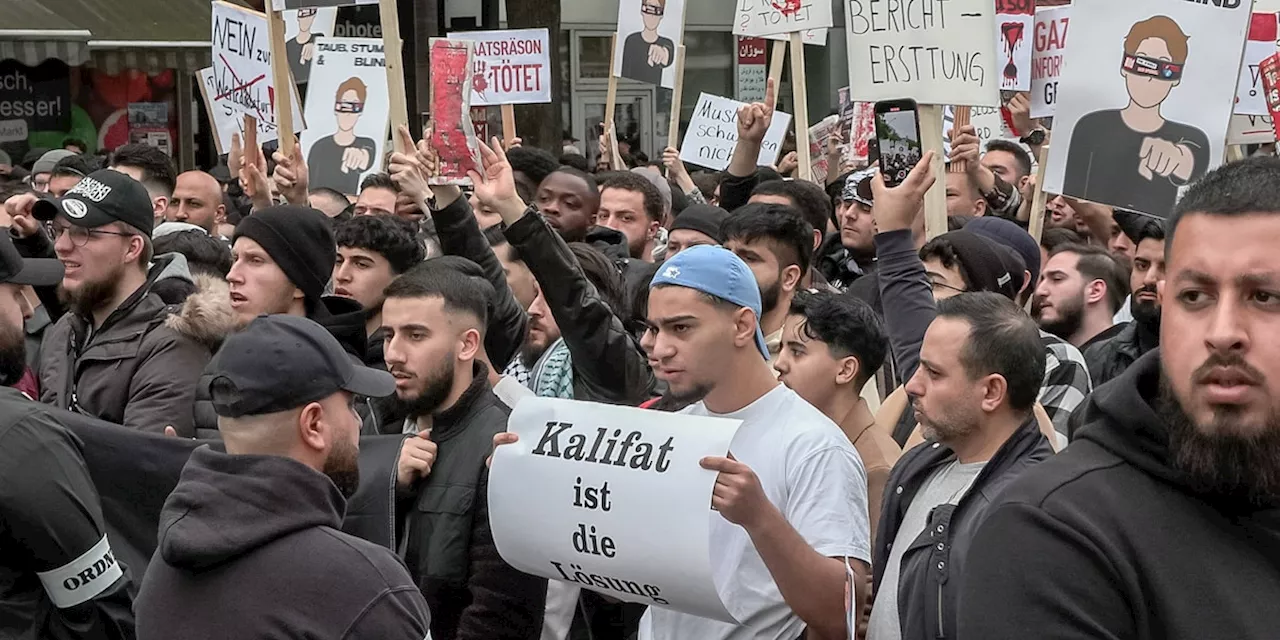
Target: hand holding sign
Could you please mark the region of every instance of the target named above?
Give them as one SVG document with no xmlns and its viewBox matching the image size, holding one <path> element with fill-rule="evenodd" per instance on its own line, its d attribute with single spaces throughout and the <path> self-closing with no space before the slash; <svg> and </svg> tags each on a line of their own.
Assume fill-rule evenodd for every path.
<svg viewBox="0 0 1280 640">
<path fill-rule="evenodd" d="M 771 78 L 767 84 L 765 102 L 745 105 L 738 111 L 738 125 L 739 143 L 744 141 L 757 145 L 762 143 L 771 124 L 776 104 L 776 85 Z"/>
<path fill-rule="evenodd" d="M 286 155 L 278 150 L 273 155 L 273 159 L 277 163 L 273 178 L 276 189 L 290 204 L 308 206 L 309 182 L 309 176 L 307 164 L 302 154 L 301 145 L 294 145 L 292 155 Z"/>
<path fill-rule="evenodd" d="M 737 461 L 730 452 L 729 457 L 705 457 L 699 462 L 702 468 L 719 472 L 713 489 L 712 508 L 717 511 L 727 520 L 748 529 L 753 528 L 770 509 L 776 509 L 765 494 L 758 477 L 749 466 Z"/>
<path fill-rule="evenodd" d="M 879 232 L 912 228 L 913 224 L 923 208 L 925 194 L 934 185 L 936 178 L 933 174 L 931 165 L 935 152 L 931 150 L 927 151 L 901 184 L 892 188 L 887 187 L 880 171 L 875 172 L 872 181 L 873 200 L 874 204 L 872 210 Z"/>
<path fill-rule="evenodd" d="M 414 149 L 417 147 L 407 126 L 402 124 L 397 127 L 396 135 L 400 138 L 401 148 L 405 149 L 406 153 L 393 153 L 390 158 L 388 172 L 393 181 L 399 186 L 402 195 L 406 196 L 411 202 L 418 203 L 424 202 L 429 197 L 429 189 L 426 178 L 428 172 L 419 152 Z"/>
<path fill-rule="evenodd" d="M 1138 173 L 1145 179 L 1152 180 L 1155 174 L 1166 178 L 1172 176 L 1185 180 L 1189 179 L 1194 169 L 1194 157 L 1186 147 L 1161 138 L 1148 136 L 1143 141 L 1140 149 Z"/>
<path fill-rule="evenodd" d="M 983 168 L 980 162 L 981 141 L 977 133 L 976 127 L 972 125 L 966 125 L 952 129 L 950 133 L 951 141 L 951 150 L 949 162 L 960 162 L 964 164 L 966 172 L 971 174 L 981 172 Z"/>
<path fill-rule="evenodd" d="M 1024 92 L 1018 92 L 1011 98 L 1006 106 L 1009 112 L 1016 135 L 1024 137 L 1036 129 L 1036 125 L 1030 115 L 1031 109 L 1030 93 Z"/>
</svg>

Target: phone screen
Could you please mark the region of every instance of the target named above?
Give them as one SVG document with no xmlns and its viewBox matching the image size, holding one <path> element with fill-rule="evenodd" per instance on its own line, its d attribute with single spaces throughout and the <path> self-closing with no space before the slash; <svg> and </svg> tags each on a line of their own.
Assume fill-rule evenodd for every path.
<svg viewBox="0 0 1280 640">
<path fill-rule="evenodd" d="M 891 186 L 902 183 L 922 157 L 922 152 L 917 111 L 907 106 L 887 105 L 878 105 L 875 117 L 881 168 L 886 184 Z"/>
</svg>

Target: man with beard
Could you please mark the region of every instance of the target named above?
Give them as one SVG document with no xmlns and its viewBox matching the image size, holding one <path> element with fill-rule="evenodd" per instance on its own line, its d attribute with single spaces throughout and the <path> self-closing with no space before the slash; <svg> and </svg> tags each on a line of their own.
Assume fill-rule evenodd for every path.
<svg viewBox="0 0 1280 640">
<path fill-rule="evenodd" d="M 12 198 L 5 205 L 11 215 L 52 222 L 54 252 L 66 269 L 59 291 L 70 311 L 45 333 L 39 370 L 42 402 L 133 428 L 160 433 L 171 425 L 183 436 L 194 435 L 190 414 L 197 379 L 211 356 L 207 345 L 165 324 L 173 313 L 153 288 L 163 269 L 151 269 L 153 221 L 150 198 L 141 183 L 113 169 L 91 173 L 59 200 L 35 199 L 31 194 Z M 32 240 L 43 232 L 15 219 L 14 229 L 27 228 Z"/>
<path fill-rule="evenodd" d="M 79 440 L 66 429 L 60 419 L 68 414 L 40 405 L 13 387 L 25 372 L 23 321 L 33 313 L 23 289 L 27 286 L 52 286 L 61 279 L 62 267 L 55 259 L 23 260 L 6 233 L 0 235 L 0 385 L 0 475 L 0 518 L 5 533 L 0 539 L 0 593 L 6 594 L 0 606 L 0 627 L 8 638 L 98 638 L 121 640 L 133 637 L 132 602 L 128 592 L 129 580 L 115 559 L 106 534 L 99 498 L 84 461 Z"/>
<path fill-rule="evenodd" d="M 1005 295 L 976 291 L 941 300 L 920 350 L 920 365 L 906 386 L 927 442 L 904 453 L 889 477 L 873 559 L 875 599 L 867 637 L 871 640 L 955 638 L 957 613 L 966 607 L 957 585 L 973 564 L 965 558 L 968 546 L 987 517 L 991 498 L 1029 468 L 1054 453 L 1035 420 L 1033 408 L 1043 378 L 1046 358 L 1035 323 Z"/>
<path fill-rule="evenodd" d="M 1051 254 L 1036 289 L 1031 313 L 1043 330 L 1065 340 L 1082 350 L 1097 342 L 1112 338 L 1123 329 L 1123 325 L 1115 325 L 1113 319 L 1128 295 L 1128 284 L 1123 270 L 1108 251 L 1099 247 L 1073 244 L 1061 247 Z"/>
<path fill-rule="evenodd" d="M 354 396 L 386 397 L 396 388 L 390 374 L 354 364 L 334 337 L 310 319 L 279 315 L 259 317 L 224 343 L 208 388 L 218 415 L 226 453 L 204 446 L 193 452 L 161 512 L 157 552 L 139 589 L 136 607 L 139 640 L 274 637 L 305 637 L 341 640 L 426 637 L 428 633 L 428 608 L 402 563 L 387 549 L 339 531 L 347 500 L 357 489 L 360 420 L 353 407 Z"/>
<path fill-rule="evenodd" d="M 586 240 L 588 231 L 595 222 L 601 200 L 596 182 L 591 175 L 568 167 L 562 167 L 547 176 L 538 187 L 536 194 L 536 206 L 548 225 L 567 242 L 580 242 Z"/>
<path fill-rule="evenodd" d="M 833 288 L 844 291 L 865 274 L 872 273 L 876 267 L 874 238 L 875 234 L 875 222 L 872 212 L 873 203 L 870 190 L 870 181 L 874 168 L 850 174 L 845 181 L 835 208 L 836 219 L 839 225 L 838 233 L 830 235 L 819 249 L 816 268 Z"/>
<path fill-rule="evenodd" d="M 652 263 L 652 255 L 657 233 L 663 221 L 663 201 L 661 193 L 648 179 L 635 173 L 625 172 L 613 175 L 604 182 L 601 192 L 597 220 L 600 226 L 618 231 L 626 235 L 630 258 Z"/>
<path fill-rule="evenodd" d="M 452 268 L 428 262 L 399 277 L 387 289 L 383 312 L 386 363 L 395 380 L 396 397 L 407 416 L 403 432 L 414 435 L 403 444 L 397 476 L 398 492 L 411 497 L 407 512 L 405 559 L 419 588 L 427 597 L 433 614 L 432 637 L 444 640 L 471 638 L 535 640 L 540 634 L 548 581 L 516 571 L 502 560 L 494 543 L 487 510 L 487 470 L 485 463 L 494 435 L 505 430 L 509 409 L 498 400 L 488 382 L 488 368 L 476 358 L 482 347 L 494 288 L 482 278 L 468 276 Z"/>
<path fill-rule="evenodd" d="M 1280 611 L 1269 604 L 1280 598 L 1275 541 L 1279 530 L 1275 516 L 1280 497 L 1280 357 L 1280 316 L 1275 311 L 1280 279 L 1280 198 L 1280 160 L 1254 158 L 1222 166 L 1191 186 L 1175 208 L 1168 223 L 1167 278 L 1160 285 L 1162 350 L 1145 355 L 1110 385 L 1094 393 L 1079 438 L 1063 453 L 1029 472 L 999 498 L 969 553 L 959 637 L 992 640 L 1039 638 L 1117 638 L 1179 640 L 1222 638 L 1247 640 L 1275 638 Z"/>
<path fill-rule="evenodd" d="M 333 269 L 334 294 L 356 300 L 364 309 L 366 317 L 365 329 L 369 339 L 368 353 L 364 360 L 369 366 L 383 367 L 382 307 L 385 299 L 384 290 L 397 277 L 425 260 L 425 247 L 417 240 L 413 225 L 398 218 L 386 216 L 361 216 L 340 223 L 335 227 L 334 234 L 337 246 L 337 259 Z"/>
<path fill-rule="evenodd" d="M 1130 276 L 1130 287 L 1132 294 L 1130 309 L 1134 319 L 1110 339 L 1092 344 L 1083 352 L 1095 387 L 1119 376 L 1142 356 L 1160 345 L 1162 300 L 1158 293 L 1158 283 L 1165 279 L 1166 270 L 1165 233 L 1163 220 L 1149 219 L 1137 229 L 1137 247 Z"/>
<path fill-rule="evenodd" d="M 796 209 L 778 204 L 748 204 L 730 215 L 723 224 L 724 247 L 735 253 L 752 271 L 758 284 L 763 305 L 760 323 L 766 337 L 770 363 L 777 357 L 781 349 L 782 331 L 794 297 L 809 269 L 814 250 L 812 226 L 802 218 Z"/>
</svg>

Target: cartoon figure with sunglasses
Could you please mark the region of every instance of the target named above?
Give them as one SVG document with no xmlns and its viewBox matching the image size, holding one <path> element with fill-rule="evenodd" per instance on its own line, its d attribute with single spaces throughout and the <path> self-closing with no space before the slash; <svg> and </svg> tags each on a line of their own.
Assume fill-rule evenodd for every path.
<svg viewBox="0 0 1280 640">
<path fill-rule="evenodd" d="M 1162 105 L 1181 81 L 1189 50 L 1189 38 L 1174 20 L 1166 16 L 1154 16 L 1133 25 L 1124 41 L 1124 54 L 1120 70 L 1129 96 L 1129 103 L 1124 109 L 1093 112 L 1081 118 L 1074 127 L 1067 157 L 1064 180 L 1064 192 L 1084 199 L 1158 215 L 1168 215 L 1174 205 L 1179 187 L 1194 181 L 1205 173 L 1209 161 L 1210 149 L 1206 134 L 1196 127 L 1167 120 L 1161 113 Z"/>
<path fill-rule="evenodd" d="M 376 155 L 377 145 L 373 139 L 356 136 L 355 129 L 363 111 L 367 96 L 367 87 L 359 77 L 350 77 L 336 89 L 334 111 L 337 130 L 333 135 L 319 139 L 312 146 L 307 159 L 311 188 L 329 187 L 346 194 L 356 194 L 359 188 L 361 175 L 370 168 Z"/>
<path fill-rule="evenodd" d="M 621 76 L 661 87 L 663 72 L 675 63 L 676 46 L 673 41 L 660 35 L 658 29 L 662 22 L 668 0 L 641 0 L 640 7 L 642 15 L 643 29 L 627 37 L 624 43 Z"/>
</svg>

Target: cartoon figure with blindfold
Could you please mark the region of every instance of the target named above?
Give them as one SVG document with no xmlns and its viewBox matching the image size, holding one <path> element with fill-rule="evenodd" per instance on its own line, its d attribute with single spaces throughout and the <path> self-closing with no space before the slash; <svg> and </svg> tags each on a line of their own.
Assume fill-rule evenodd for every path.
<svg viewBox="0 0 1280 640">
<path fill-rule="evenodd" d="M 1155 16 L 1133 25 L 1124 41 L 1124 54 L 1120 67 L 1130 102 L 1124 109 L 1093 112 L 1081 118 L 1074 127 L 1067 157 L 1063 189 L 1066 194 L 1092 201 L 1163 216 L 1171 212 L 1180 186 L 1193 182 L 1206 172 L 1210 153 L 1207 135 L 1198 128 L 1168 120 L 1161 114 L 1161 106 L 1181 81 L 1189 50 L 1189 38 L 1174 20 L 1166 16 Z"/>
<path fill-rule="evenodd" d="M 292 38 L 286 41 L 286 51 L 295 82 L 300 85 L 304 85 L 308 82 L 310 71 L 310 64 L 314 54 L 314 45 L 316 37 L 324 37 L 326 33 L 311 31 L 316 20 L 317 11 L 316 7 L 306 7 L 296 10 L 297 34 Z"/>
<path fill-rule="evenodd" d="M 675 63 L 676 46 L 673 41 L 660 35 L 658 31 L 666 9 L 667 0 L 641 0 L 640 5 L 644 29 L 627 37 L 624 44 L 621 75 L 627 78 L 655 85 L 661 86 L 663 71 Z"/>
<path fill-rule="evenodd" d="M 312 146 L 307 159 L 311 188 L 328 187 L 346 194 L 357 194 L 362 174 L 369 169 L 375 157 L 377 146 L 373 139 L 356 136 L 355 129 L 365 106 L 367 95 L 367 87 L 359 77 L 351 77 L 339 85 L 336 91 L 334 110 L 337 130 L 333 135 L 319 139 Z"/>
</svg>

